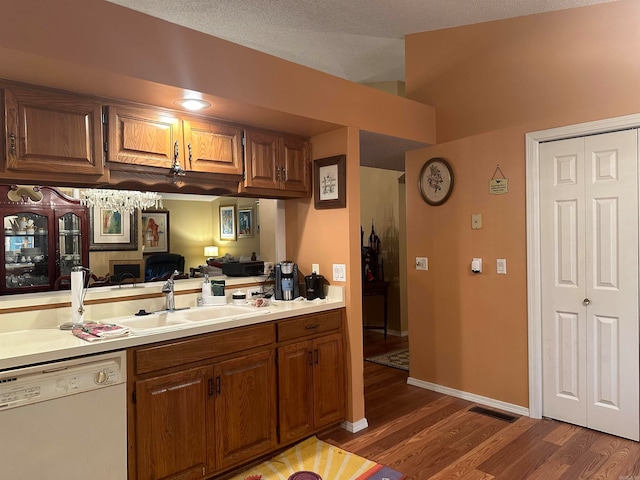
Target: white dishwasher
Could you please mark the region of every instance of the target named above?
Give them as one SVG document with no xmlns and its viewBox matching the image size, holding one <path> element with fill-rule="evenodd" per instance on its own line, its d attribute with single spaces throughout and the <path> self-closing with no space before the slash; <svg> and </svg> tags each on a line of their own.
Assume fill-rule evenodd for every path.
<svg viewBox="0 0 640 480">
<path fill-rule="evenodd" d="M 125 351 L 61 361 L 0 372 L 0 465 L 2 478 L 21 480 L 45 479 L 50 480 L 123 480 L 127 479 L 126 378 Z"/>
</svg>

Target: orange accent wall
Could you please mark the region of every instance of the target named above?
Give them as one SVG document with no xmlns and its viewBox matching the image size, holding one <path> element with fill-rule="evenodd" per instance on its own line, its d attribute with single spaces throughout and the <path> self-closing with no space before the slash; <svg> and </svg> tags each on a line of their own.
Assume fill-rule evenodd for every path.
<svg viewBox="0 0 640 480">
<path fill-rule="evenodd" d="M 335 209 L 315 210 L 313 199 L 288 200 L 285 204 L 287 243 L 287 257 L 293 259 L 297 262 L 302 275 L 310 275 L 313 262 L 319 264 L 320 272 L 332 285 L 344 285 L 347 320 L 347 382 L 348 386 L 347 405 L 347 421 L 356 422 L 364 418 L 364 403 L 361 288 L 360 277 L 360 202 L 359 129 L 346 127 L 341 129 L 312 138 L 313 159 L 346 154 L 347 203 L 346 208 Z M 334 282 L 332 278 L 332 264 L 346 264 L 346 282 Z"/>
<path fill-rule="evenodd" d="M 406 165 L 408 298 L 409 327 L 411 348 L 411 377 L 521 406 L 528 406 L 528 360 L 527 343 L 525 137 L 527 132 L 640 112 L 640 62 L 636 61 L 640 45 L 640 1 L 622 1 L 411 35 L 406 38 L 406 97 L 436 106 L 437 146 L 408 153 Z M 417 188 L 419 171 L 424 162 L 435 155 L 448 159 L 454 168 L 455 186 L 451 198 L 443 206 L 431 207 L 422 201 Z M 498 163 L 509 181 L 509 193 L 501 196 L 488 195 L 488 184 Z M 470 273 L 471 257 L 483 257 L 485 270 L 480 276 Z M 429 272 L 419 272 L 412 266 L 416 256 L 429 256 Z M 496 258 L 507 258 L 507 276 L 496 275 Z M 483 229 L 471 230 L 472 213 L 483 213 Z"/>
</svg>

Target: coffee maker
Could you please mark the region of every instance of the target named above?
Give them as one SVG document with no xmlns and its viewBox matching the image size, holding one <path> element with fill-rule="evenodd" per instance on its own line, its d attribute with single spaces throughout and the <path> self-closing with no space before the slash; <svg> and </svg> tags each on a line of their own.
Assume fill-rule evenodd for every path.
<svg viewBox="0 0 640 480">
<path fill-rule="evenodd" d="M 299 273 L 297 264 L 290 261 L 285 261 L 275 265 L 275 300 L 293 300 L 299 296 Z"/>
</svg>

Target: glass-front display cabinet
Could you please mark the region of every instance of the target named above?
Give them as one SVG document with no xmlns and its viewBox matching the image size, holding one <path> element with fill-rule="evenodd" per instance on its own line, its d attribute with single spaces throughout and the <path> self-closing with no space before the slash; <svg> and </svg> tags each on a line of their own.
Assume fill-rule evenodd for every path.
<svg viewBox="0 0 640 480">
<path fill-rule="evenodd" d="M 44 291 L 61 288 L 69 288 L 69 277 L 73 266 L 88 266 L 88 210 L 77 200 L 69 197 L 52 187 L 38 187 L 10 185 L 0 185 L 0 213 L 3 221 L 4 251 L 0 267 L 3 280 L 0 286 L 0 294 L 8 294 Z"/>
</svg>

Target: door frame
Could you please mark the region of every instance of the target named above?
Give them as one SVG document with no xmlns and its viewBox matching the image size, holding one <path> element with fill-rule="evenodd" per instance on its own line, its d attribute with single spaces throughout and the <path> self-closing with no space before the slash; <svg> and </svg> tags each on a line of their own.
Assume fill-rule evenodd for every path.
<svg viewBox="0 0 640 480">
<path fill-rule="evenodd" d="M 541 256 L 540 233 L 539 146 L 543 142 L 578 137 L 634 128 L 640 128 L 640 114 L 625 116 L 525 133 L 526 149 L 526 205 L 527 227 L 527 295 L 528 326 L 529 414 L 531 418 L 541 418 L 543 409 L 542 366 L 543 348 L 542 342 L 541 287 Z"/>
</svg>

